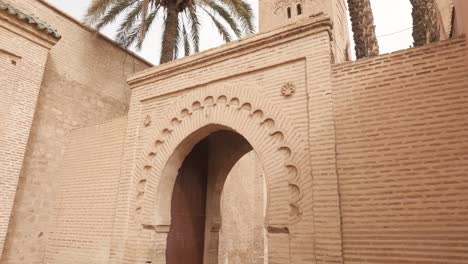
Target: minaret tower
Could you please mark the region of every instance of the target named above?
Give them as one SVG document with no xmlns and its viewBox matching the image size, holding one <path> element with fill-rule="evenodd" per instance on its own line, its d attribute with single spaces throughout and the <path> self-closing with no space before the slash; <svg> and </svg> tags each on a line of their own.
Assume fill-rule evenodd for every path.
<svg viewBox="0 0 468 264">
<path fill-rule="evenodd" d="M 331 19 L 333 23 L 334 53 L 335 61 L 340 62 L 348 60 L 349 47 L 348 19 L 346 5 L 346 0 L 259 0 L 259 22 L 260 32 L 268 31 L 293 23 L 297 21 L 322 12 Z"/>
</svg>

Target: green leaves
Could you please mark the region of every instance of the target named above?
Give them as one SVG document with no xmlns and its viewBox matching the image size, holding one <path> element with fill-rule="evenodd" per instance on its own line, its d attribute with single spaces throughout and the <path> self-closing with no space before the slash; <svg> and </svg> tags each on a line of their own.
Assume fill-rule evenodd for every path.
<svg viewBox="0 0 468 264">
<path fill-rule="evenodd" d="M 88 8 L 86 17 L 85 18 L 86 22 L 92 24 L 96 23 L 101 20 L 101 18 L 111 6 L 117 2 L 123 0 L 93 0 Z"/>
<path fill-rule="evenodd" d="M 198 52 L 200 48 L 200 31 L 201 27 L 200 16 L 205 16 L 212 22 L 224 41 L 228 42 L 232 40 L 234 36 L 238 38 L 254 33 L 255 29 L 253 23 L 253 11 L 249 4 L 243 0 L 93 0 L 87 11 L 86 22 L 94 26 L 99 30 L 108 25 L 116 22 L 117 18 L 122 19 L 117 32 L 116 41 L 123 46 L 128 48 L 133 45 L 140 50 L 149 30 L 158 16 L 167 17 L 168 6 L 172 7 L 175 5 L 179 14 L 179 21 L 176 34 L 170 34 L 174 35 L 172 40 L 168 40 L 171 44 L 175 43 L 172 48 L 174 53 L 174 58 L 176 58 L 180 50 L 187 56 L 193 52 Z M 164 19 L 163 26 L 160 30 L 166 30 L 165 21 Z"/>
<path fill-rule="evenodd" d="M 253 23 L 253 18 L 254 16 L 253 11 L 251 7 L 248 3 L 243 0 L 225 0 L 224 3 L 230 7 L 230 10 L 234 12 L 236 17 L 240 20 L 242 29 L 244 35 L 247 35 L 255 33 L 255 27 Z"/>
</svg>

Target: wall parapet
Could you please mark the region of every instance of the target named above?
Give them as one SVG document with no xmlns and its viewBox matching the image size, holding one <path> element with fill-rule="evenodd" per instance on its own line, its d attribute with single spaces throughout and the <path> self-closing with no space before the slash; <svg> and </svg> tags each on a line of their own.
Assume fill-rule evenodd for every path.
<svg viewBox="0 0 468 264">
<path fill-rule="evenodd" d="M 374 63 L 389 60 L 395 58 L 403 57 L 407 56 L 414 57 L 418 53 L 431 53 L 435 49 L 441 49 L 452 45 L 456 43 L 461 43 L 466 40 L 466 35 L 461 35 L 461 36 L 429 44 L 419 47 L 415 47 L 407 49 L 397 51 L 372 57 L 360 59 L 355 61 L 350 61 L 342 63 L 332 65 L 333 71 L 336 72 L 344 69 L 350 67 L 356 67 L 361 66 L 368 65 L 372 66 Z"/>
</svg>

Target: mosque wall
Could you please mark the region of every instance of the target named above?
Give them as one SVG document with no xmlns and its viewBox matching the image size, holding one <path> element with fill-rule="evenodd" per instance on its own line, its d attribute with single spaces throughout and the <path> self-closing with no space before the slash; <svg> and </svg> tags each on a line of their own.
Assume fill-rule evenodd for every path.
<svg viewBox="0 0 468 264">
<path fill-rule="evenodd" d="M 1 263 L 43 263 L 55 201 L 59 171 L 63 161 L 64 147 L 67 135 L 73 129 L 95 124 L 123 116 L 127 111 L 130 93 L 125 80 L 132 73 L 147 68 L 149 64 L 130 53 L 120 48 L 115 44 L 41 0 L 3 0 L 22 11 L 36 16 L 45 20 L 54 27 L 63 37 L 50 51 L 48 55 L 40 51 L 28 50 L 38 59 L 42 56 L 47 60 L 43 78 L 38 78 L 40 89 L 35 109 L 34 116 L 17 189 L 14 206 Z M 28 76 L 23 72 L 22 76 Z"/>
<path fill-rule="evenodd" d="M 333 66 L 333 89 L 335 108 L 337 155 L 342 222 L 344 263 L 464 263 L 468 257 L 467 247 L 468 209 L 468 151 L 468 66 L 464 63 L 468 58 L 465 41 L 463 37 L 400 52 Z"/>
<path fill-rule="evenodd" d="M 309 263 L 313 259 L 330 262 L 339 261 L 341 257 L 341 239 L 334 148 L 333 115 L 330 89 L 331 69 L 330 21 L 324 15 L 303 20 L 273 31 L 266 32 L 135 74 L 129 80 L 132 90 L 132 99 L 128 118 L 127 139 L 121 185 L 118 203 L 119 221 L 115 226 L 116 244 L 111 255 L 112 261 L 165 263 L 167 232 L 170 222 L 164 222 L 169 206 L 153 208 L 157 196 L 171 194 L 171 185 L 160 186 L 161 195 L 155 185 L 167 181 L 162 173 L 168 155 L 179 152 L 174 150 L 179 139 L 196 132 L 200 122 L 213 122 L 231 127 L 249 141 L 261 158 L 263 167 L 278 166 L 278 171 L 265 171 L 266 182 L 271 183 L 267 193 L 269 204 L 264 224 L 267 230 L 268 258 L 271 263 Z M 175 161 L 166 163 L 169 168 L 175 168 L 182 157 L 179 153 Z M 262 152 L 262 146 L 268 146 L 272 151 Z M 153 219 L 164 219 L 163 223 L 155 224 Z M 190 141 L 181 145 L 182 149 L 194 142 Z M 290 202 L 298 205 L 281 206 Z M 179 118 L 180 122 L 175 122 L 173 118 Z M 290 165 L 283 168 L 285 161 Z M 154 147 L 154 154 L 148 151 Z M 287 126 L 281 122 L 291 122 Z M 281 185 L 274 189 L 273 184 Z"/>
<path fill-rule="evenodd" d="M 56 195 L 48 237 L 46 254 L 43 263 L 51 263 L 96 264 L 107 263 L 110 251 L 115 211 L 115 202 L 118 191 L 118 184 L 120 173 L 120 161 L 122 157 L 126 126 L 126 118 L 118 118 L 109 122 L 72 130 L 67 137 L 62 166 L 56 184 L 57 188 Z"/>
<path fill-rule="evenodd" d="M 16 16 L 0 10 L 0 157 L 0 259 L 2 254 L 8 228 L 14 227 L 10 223 L 10 219 L 21 169 L 33 120 L 34 113 L 49 50 L 56 40 L 52 37 L 40 31 L 33 25 L 22 24 Z"/>
<path fill-rule="evenodd" d="M 196 129 L 199 123 L 216 121 L 239 129 L 257 149 L 271 147 L 271 151 L 257 151 L 264 164 L 253 154 L 234 168 L 222 199 L 224 213 L 231 216 L 222 220 L 221 235 L 237 235 L 232 239 L 221 236 L 218 261 L 249 262 L 253 259 L 260 264 L 267 255 L 275 263 L 462 263 L 467 259 L 468 187 L 468 123 L 468 73 L 466 40 L 463 36 L 426 46 L 347 63 L 344 46 L 347 37 L 340 37 L 346 27 L 344 1 L 336 1 L 334 6 L 311 0 L 279 1 L 275 3 L 302 3 L 307 13 L 314 4 L 330 12 L 331 20 L 324 15 L 293 22 L 282 28 L 266 32 L 145 71 L 150 65 L 42 1 L 3 0 L 47 20 L 62 34 L 62 39 L 52 47 L 32 43 L 21 34 L 5 29 L 4 21 L 0 19 L 0 81 L 3 85 L 0 110 L 1 134 L 7 126 L 18 139 L 15 146 L 1 144 L 0 154 L 15 149 L 19 158 L 0 165 L 6 171 L 14 166 L 19 179 L 10 178 L 0 184 L 0 212 L 13 211 L 11 219 L 0 213 L 0 246 L 9 228 L 0 264 L 30 263 L 79 264 L 163 262 L 165 251 L 164 226 L 153 226 L 146 216 L 158 189 L 146 187 L 147 182 L 159 182 L 162 174 L 144 172 L 148 167 L 154 170 L 177 148 L 176 139 Z M 152 140 L 167 135 L 154 164 L 147 164 L 147 146 L 157 146 Z M 270 216 L 261 203 L 267 197 L 288 205 L 286 210 L 272 202 Z M 284 183 L 263 192 L 258 188 L 263 182 Z M 9 113 L 18 109 L 25 111 L 19 123 Z M 264 176 L 259 167 L 277 166 Z M 238 216 L 240 211 L 255 215 L 253 219 Z M 131 99 L 127 79 L 133 93 Z"/>
</svg>

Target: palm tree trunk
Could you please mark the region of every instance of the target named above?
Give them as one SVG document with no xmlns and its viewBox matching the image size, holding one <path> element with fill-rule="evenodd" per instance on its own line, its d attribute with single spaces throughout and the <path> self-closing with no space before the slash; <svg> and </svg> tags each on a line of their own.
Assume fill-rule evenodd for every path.
<svg viewBox="0 0 468 264">
<path fill-rule="evenodd" d="M 410 0 L 413 7 L 412 11 L 413 23 L 413 32 L 414 46 L 421 46 L 430 43 L 439 41 L 440 37 L 440 26 L 438 22 L 437 11 L 435 0 Z"/>
<path fill-rule="evenodd" d="M 377 38 L 376 38 L 374 22 L 370 0 L 348 0 L 348 5 L 351 18 L 354 38 L 355 43 L 356 57 L 358 59 L 366 57 L 370 57 L 379 55 L 379 48 Z"/>
<path fill-rule="evenodd" d="M 160 64 L 162 64 L 174 60 L 174 48 L 175 48 L 178 31 L 178 25 L 179 21 L 178 16 L 178 10 L 176 1 L 170 0 L 167 5 L 167 10 L 165 23 L 165 27 L 163 35 L 162 47 L 161 54 Z"/>
</svg>

